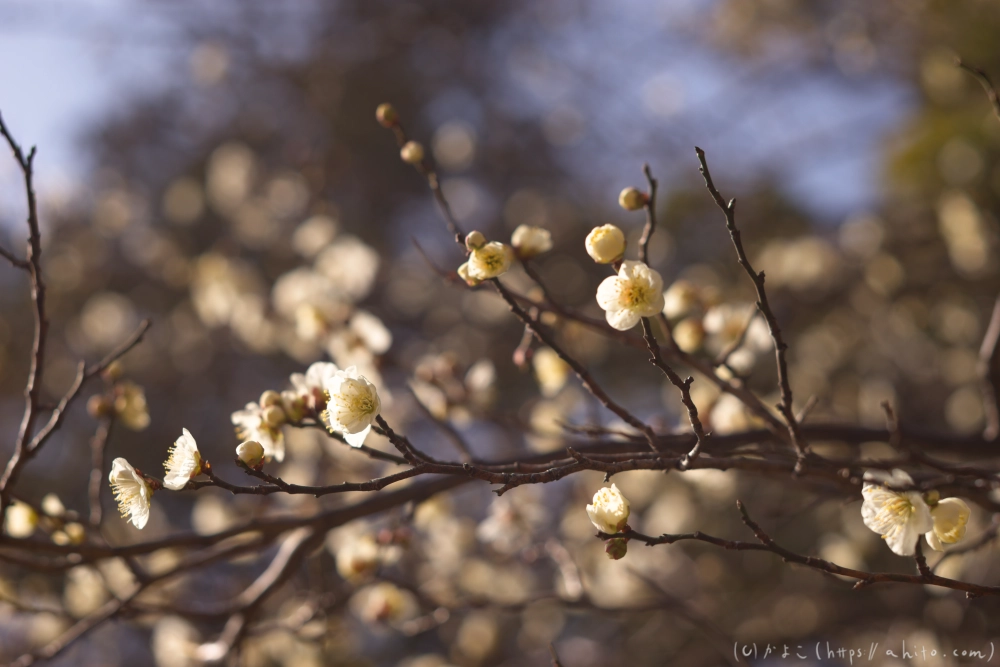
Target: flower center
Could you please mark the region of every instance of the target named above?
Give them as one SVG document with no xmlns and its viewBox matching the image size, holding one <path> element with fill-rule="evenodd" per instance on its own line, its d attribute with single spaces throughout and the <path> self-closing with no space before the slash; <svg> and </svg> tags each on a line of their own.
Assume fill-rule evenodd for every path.
<svg viewBox="0 0 1000 667">
<path fill-rule="evenodd" d="M 622 299 L 628 307 L 634 308 L 636 306 L 646 302 L 646 290 L 644 286 L 631 283 L 626 283 L 621 292 Z"/>
</svg>

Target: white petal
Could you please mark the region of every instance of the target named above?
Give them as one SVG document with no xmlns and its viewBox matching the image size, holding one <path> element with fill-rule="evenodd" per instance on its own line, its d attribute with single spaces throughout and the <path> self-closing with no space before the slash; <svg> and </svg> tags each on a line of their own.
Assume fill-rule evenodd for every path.
<svg viewBox="0 0 1000 667">
<path fill-rule="evenodd" d="M 365 440 L 371 429 L 371 424 L 367 428 L 357 433 L 343 433 L 344 439 L 350 446 L 359 448 L 363 445 Z"/>
<path fill-rule="evenodd" d="M 621 307 L 621 290 L 620 279 L 616 276 L 610 276 L 604 279 L 597 289 L 596 295 L 596 299 L 600 307 L 605 310 Z"/>
<path fill-rule="evenodd" d="M 629 309 L 623 309 L 619 310 L 608 310 L 606 313 L 606 319 L 610 326 L 616 330 L 625 331 L 635 326 L 640 321 L 640 315 L 634 311 Z"/>
</svg>

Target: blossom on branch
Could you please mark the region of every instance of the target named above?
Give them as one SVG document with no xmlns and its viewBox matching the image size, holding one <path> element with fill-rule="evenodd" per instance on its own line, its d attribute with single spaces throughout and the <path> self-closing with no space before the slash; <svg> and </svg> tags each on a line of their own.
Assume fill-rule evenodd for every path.
<svg viewBox="0 0 1000 667">
<path fill-rule="evenodd" d="M 375 386 L 363 376 L 359 374 L 356 367 L 352 366 L 344 370 L 338 370 L 333 377 L 327 379 L 325 384 L 328 400 L 327 406 L 321 415 L 321 420 L 330 431 L 342 434 L 350 446 L 360 447 L 371 429 L 371 423 L 380 412 L 381 404 Z"/>
<path fill-rule="evenodd" d="M 606 278 L 598 288 L 596 298 L 600 307 L 606 311 L 607 322 L 615 329 L 625 331 L 636 325 L 642 317 L 653 317 L 662 311 L 664 303 L 661 275 L 642 262 L 628 260 L 623 262 L 618 275 Z"/>
<path fill-rule="evenodd" d="M 305 374 L 295 373 L 289 377 L 293 388 L 291 392 L 296 397 L 303 402 L 303 407 L 310 413 L 317 414 L 324 409 L 327 402 L 325 384 L 336 375 L 339 369 L 336 364 L 329 362 L 315 362 L 308 367 Z M 287 398 L 284 404 L 289 405 Z"/>
<path fill-rule="evenodd" d="M 458 274 L 470 285 L 500 276 L 507 272 L 513 260 L 513 251 L 510 246 L 496 241 L 486 243 L 482 233 L 473 231 L 467 236 L 466 245 L 470 252 L 468 261 L 459 267 Z"/>
<path fill-rule="evenodd" d="M 543 228 L 521 224 L 512 232 L 511 244 L 521 259 L 529 259 L 549 251 L 553 247 L 551 233 Z"/>
<path fill-rule="evenodd" d="M 880 534 L 892 551 L 898 555 L 905 556 L 914 556 L 916 544 L 922 534 L 931 530 L 933 526 L 930 509 L 919 491 L 898 491 L 886 485 L 897 487 L 908 487 L 913 485 L 913 480 L 908 474 L 900 470 L 893 470 L 891 474 L 880 471 L 870 471 L 866 473 L 862 493 L 864 500 L 862 507 L 862 515 L 865 525 L 875 532 Z"/>
<path fill-rule="evenodd" d="M 123 458 L 116 458 L 113 462 L 109 477 L 109 481 L 113 490 L 115 499 L 118 504 L 120 513 L 123 518 L 127 517 L 136 528 L 141 529 L 146 525 L 149 515 L 152 489 L 143 476 Z"/>
<path fill-rule="evenodd" d="M 952 497 L 939 500 L 932 504 L 930 513 L 933 524 L 932 529 L 925 533 L 925 538 L 933 550 L 944 551 L 946 547 L 955 544 L 964 538 L 971 511 L 967 503 L 959 498 Z"/>
<path fill-rule="evenodd" d="M 595 493 L 592 504 L 587 505 L 586 510 L 591 521 L 596 528 L 603 533 L 612 534 L 619 532 L 626 526 L 630 513 L 630 504 L 613 483 L 612 486 L 602 488 Z"/>
<path fill-rule="evenodd" d="M 282 462 L 285 452 L 283 435 L 281 429 L 286 420 L 286 416 L 281 406 L 281 396 L 277 395 L 278 404 L 269 403 L 273 398 L 269 395 L 275 392 L 266 392 L 262 397 L 261 404 L 251 402 L 242 410 L 232 413 L 231 418 L 233 424 L 236 428 L 236 435 L 242 440 L 255 440 L 263 446 L 266 459 Z"/>
<path fill-rule="evenodd" d="M 166 472 L 163 483 L 166 488 L 173 490 L 181 490 L 191 478 L 197 475 L 201 472 L 202 461 L 195 439 L 185 427 L 181 435 L 169 450 L 169 456 L 164 465 Z"/>
<path fill-rule="evenodd" d="M 260 442 L 249 440 L 237 445 L 236 452 L 238 459 L 251 468 L 255 468 L 259 466 L 263 463 L 265 456 L 265 451 Z"/>
</svg>

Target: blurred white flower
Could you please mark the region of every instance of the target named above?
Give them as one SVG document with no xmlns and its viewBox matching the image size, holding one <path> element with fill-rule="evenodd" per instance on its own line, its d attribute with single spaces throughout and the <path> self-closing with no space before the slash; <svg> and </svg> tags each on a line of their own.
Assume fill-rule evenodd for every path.
<svg viewBox="0 0 1000 667">
<path fill-rule="evenodd" d="M 699 289 L 692 283 L 686 280 L 677 280 L 664 293 L 664 304 L 663 313 L 670 319 L 680 318 L 690 314 L 700 306 L 700 296 Z"/>
<path fill-rule="evenodd" d="M 265 451 L 261 443 L 252 440 L 248 440 L 237 446 L 236 450 L 237 458 L 249 467 L 254 468 L 258 466 L 264 461 L 265 455 Z"/>
<path fill-rule="evenodd" d="M 614 328 L 622 331 L 630 329 L 638 323 L 642 317 L 651 317 L 661 313 L 664 303 L 661 274 L 639 261 L 624 261 L 617 275 L 606 278 L 599 286 L 597 292 L 597 301 L 601 308 L 605 310 L 608 323 Z"/>
<path fill-rule="evenodd" d="M 362 589 L 352 599 L 350 605 L 355 614 L 363 620 L 371 623 L 378 622 L 393 624 L 414 617 L 419 609 L 415 597 L 408 591 L 403 590 L 388 582 L 381 582 Z"/>
<path fill-rule="evenodd" d="M 513 259 L 513 252 L 509 245 L 493 241 L 471 250 L 468 261 L 464 265 L 467 273 L 470 278 L 477 281 L 482 281 L 498 277 L 503 274 L 509 269 Z M 459 270 L 461 276 L 461 266 Z"/>
<path fill-rule="evenodd" d="M 376 388 L 352 366 L 344 370 L 337 371 L 333 377 L 327 379 L 325 386 L 329 399 L 326 410 L 321 415 L 322 422 L 332 431 L 342 434 L 350 446 L 360 447 L 371 429 L 371 423 L 381 410 L 381 405 Z"/>
<path fill-rule="evenodd" d="M 169 450 L 167 460 L 164 464 L 166 473 L 164 479 L 164 487 L 173 490 L 181 490 L 191 478 L 201 473 L 201 457 L 195 440 L 189 431 L 184 427 L 181 435 Z"/>
<path fill-rule="evenodd" d="M 15 538 L 27 538 L 35 531 L 38 521 L 38 514 L 32 507 L 19 501 L 14 501 L 7 507 L 4 522 L 4 529 L 7 534 Z"/>
<path fill-rule="evenodd" d="M 721 435 L 746 430 L 751 423 L 745 404 L 737 397 L 727 393 L 718 397 L 709 414 L 709 422 L 713 431 Z"/>
<path fill-rule="evenodd" d="M 130 381 L 125 381 L 117 384 L 115 388 L 114 409 L 119 421 L 130 430 L 141 431 L 148 427 L 150 420 L 147 404 L 143 388 Z"/>
<path fill-rule="evenodd" d="M 339 237 L 317 256 L 315 264 L 316 270 L 332 282 L 335 294 L 351 302 L 356 302 L 368 295 L 372 288 L 379 266 L 379 255 L 375 250 L 356 237 L 347 235 Z"/>
<path fill-rule="evenodd" d="M 113 490 L 115 499 L 118 504 L 120 513 L 123 518 L 128 517 L 136 528 L 141 529 L 146 525 L 149 515 L 152 490 L 142 476 L 123 458 L 115 458 L 109 476 L 109 481 Z"/>
<path fill-rule="evenodd" d="M 571 371 L 570 367 L 552 348 L 544 347 L 535 351 L 532 357 L 532 362 L 537 382 L 543 396 L 550 397 L 555 396 L 565 385 Z"/>
<path fill-rule="evenodd" d="M 871 471 L 866 473 L 862 493 L 864 500 L 862 507 L 862 517 L 866 526 L 875 532 L 880 534 L 894 553 L 903 556 L 913 556 L 916 543 L 922 534 L 932 530 L 933 524 L 930 511 L 921 494 L 916 491 L 895 491 L 884 485 L 888 484 L 899 487 L 912 486 L 913 482 L 909 475 L 900 470 L 893 470 L 891 475 L 881 471 Z"/>
<path fill-rule="evenodd" d="M 550 231 L 544 228 L 521 224 L 514 231 L 511 238 L 511 244 L 520 258 L 529 259 L 549 251 L 553 245 Z"/>
<path fill-rule="evenodd" d="M 969 506 L 962 499 L 952 497 L 939 500 L 931 509 L 930 513 L 933 525 L 931 530 L 925 533 L 925 537 L 929 545 L 935 550 L 944 551 L 947 545 L 953 545 L 964 538 L 971 512 Z"/>
<path fill-rule="evenodd" d="M 477 527 L 476 534 L 479 540 L 489 544 L 500 553 L 513 554 L 529 545 L 534 532 L 544 521 L 545 513 L 536 490 L 526 486 L 519 494 L 509 493 L 497 498 L 491 503 L 488 516 Z"/>
<path fill-rule="evenodd" d="M 604 533 L 613 534 L 622 530 L 627 523 L 630 513 L 630 504 L 617 488 L 615 484 L 611 486 L 603 488 L 597 491 L 593 498 L 592 504 L 587 505 L 586 510 L 591 521 L 598 530 Z"/>
<path fill-rule="evenodd" d="M 624 234 L 618 227 L 609 224 L 593 228 L 585 240 L 585 247 L 587 252 L 594 261 L 600 264 L 606 264 L 614 262 L 622 258 L 626 248 L 626 242 Z"/>
<path fill-rule="evenodd" d="M 371 578 L 379 568 L 381 562 L 379 546 L 371 535 L 363 535 L 354 539 L 350 539 L 336 551 L 336 565 L 338 573 L 347 581 L 355 583 Z"/>
<path fill-rule="evenodd" d="M 283 410 L 276 405 L 262 406 L 257 403 L 251 402 L 242 410 L 232 413 L 231 420 L 236 429 L 237 437 L 244 441 L 249 440 L 255 440 L 263 446 L 266 460 L 274 459 L 279 462 L 283 460 L 285 452 L 283 434 L 281 430 L 285 416 Z"/>
</svg>

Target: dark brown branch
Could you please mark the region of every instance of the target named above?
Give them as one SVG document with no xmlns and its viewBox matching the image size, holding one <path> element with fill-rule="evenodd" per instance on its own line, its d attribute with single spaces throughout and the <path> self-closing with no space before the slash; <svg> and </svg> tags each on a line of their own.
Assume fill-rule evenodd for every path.
<svg viewBox="0 0 1000 667">
<path fill-rule="evenodd" d="M 753 531 L 758 543 L 724 539 L 698 532 L 682 534 L 666 534 L 654 537 L 632 531 L 613 534 L 597 533 L 601 539 L 622 538 L 643 542 L 648 545 L 671 544 L 681 541 L 701 541 L 727 550 L 748 551 L 766 551 L 779 555 L 785 562 L 796 563 L 825 573 L 856 579 L 855 589 L 878 583 L 902 583 L 914 585 L 931 585 L 966 592 L 968 597 L 987 596 L 1000 596 L 1000 587 L 981 585 L 940 577 L 927 570 L 918 575 L 883 572 L 868 572 L 840 566 L 820 558 L 798 554 L 778 545 L 749 515 L 743 503 L 736 501 L 744 524 Z"/>
<path fill-rule="evenodd" d="M 775 350 L 781 401 L 777 407 L 786 421 L 792 442 L 801 462 L 805 456 L 805 448 L 794 412 L 792 391 L 790 386 L 786 355 L 787 345 L 784 340 L 781 331 L 766 294 L 764 273 L 756 271 L 750 263 L 742 243 L 741 234 L 735 223 L 735 199 L 731 200 L 727 203 L 714 184 L 707 163 L 704 151 L 696 146 L 695 150 L 700 163 L 700 170 L 704 178 L 707 188 L 718 206 L 724 213 L 727 227 L 736 250 L 738 261 L 754 284 L 757 296 L 757 307 L 765 319 L 775 346 Z"/>
<path fill-rule="evenodd" d="M 652 364 L 661 370 L 668 379 L 680 392 L 682 402 L 687 410 L 689 419 L 696 438 L 696 443 L 689 453 L 682 458 L 679 467 L 685 470 L 701 451 L 706 440 L 706 434 L 697 407 L 693 401 L 690 390 L 693 378 L 682 379 L 663 359 L 660 347 L 654 336 L 649 319 L 644 317 L 641 322 L 644 338 L 651 356 L 650 360 Z"/>
<path fill-rule="evenodd" d="M 656 228 L 656 210 L 655 212 L 657 188 L 658 182 L 652 175 L 650 168 L 648 164 L 643 164 L 643 172 L 648 182 L 649 190 L 644 207 L 646 214 L 646 222 L 639 243 L 639 255 L 642 262 L 648 265 L 648 246 L 652 236 Z"/>
</svg>

